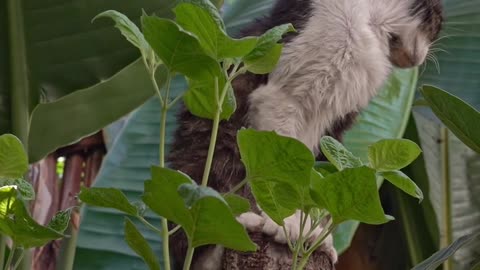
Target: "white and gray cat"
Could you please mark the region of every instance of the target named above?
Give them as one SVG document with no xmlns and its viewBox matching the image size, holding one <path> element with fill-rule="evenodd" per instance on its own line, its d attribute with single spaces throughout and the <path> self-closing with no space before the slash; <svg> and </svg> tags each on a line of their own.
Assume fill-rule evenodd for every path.
<svg viewBox="0 0 480 270">
<path fill-rule="evenodd" d="M 221 123 L 210 181 L 210 186 L 221 192 L 226 192 L 241 181 L 245 175 L 236 144 L 236 132 L 243 127 L 250 127 L 261 130 L 272 130 L 282 135 L 295 138 L 303 142 L 314 153 L 321 158 L 318 145 L 320 138 L 325 135 L 333 136 L 340 140 L 344 131 L 352 125 L 357 115 L 378 92 L 394 67 L 407 68 L 420 65 L 425 61 L 431 45 L 437 38 L 442 24 L 442 9 L 441 0 L 278 0 L 269 16 L 257 21 L 244 31 L 244 35 L 258 35 L 275 26 L 291 22 L 298 31 L 284 38 L 284 49 L 277 68 L 269 75 L 246 74 L 236 79 L 233 83 L 237 100 L 237 110 L 230 120 Z M 200 181 L 207 153 L 212 121 L 198 118 L 184 110 L 179 117 L 179 123 L 169 160 L 174 168 L 189 174 L 195 181 Z M 258 209 L 254 209 L 249 213 L 240 216 L 239 220 L 250 230 L 260 230 L 281 242 L 286 242 L 286 237 L 298 239 L 299 213 L 286 220 L 288 237 L 283 230 Z M 201 259 L 211 253 L 206 249 L 197 251 L 195 269 L 218 269 L 219 265 L 212 262 L 221 260 Z M 181 265 L 186 249 L 186 241 L 180 232 L 172 242 L 175 260 Z M 337 256 L 329 238 L 322 248 L 330 254 L 332 261 L 336 262 Z M 239 194 L 253 200 L 249 188 L 245 187 Z M 216 247 L 216 255 L 222 255 L 221 249 Z M 210 263 L 203 265 L 200 261 Z"/>
</svg>

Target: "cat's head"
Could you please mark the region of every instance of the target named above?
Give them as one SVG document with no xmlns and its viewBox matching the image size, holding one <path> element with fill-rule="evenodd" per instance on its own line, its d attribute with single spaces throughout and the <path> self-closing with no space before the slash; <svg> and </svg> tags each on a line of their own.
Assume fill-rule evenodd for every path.
<svg viewBox="0 0 480 270">
<path fill-rule="evenodd" d="M 405 14 L 399 16 L 398 21 L 392 20 L 388 32 L 390 55 L 390 60 L 395 67 L 406 68 L 417 66 L 423 63 L 433 42 L 437 39 L 443 22 L 442 11 L 442 5 L 441 0 L 394 0 L 399 2 L 404 1 L 408 3 Z"/>
</svg>

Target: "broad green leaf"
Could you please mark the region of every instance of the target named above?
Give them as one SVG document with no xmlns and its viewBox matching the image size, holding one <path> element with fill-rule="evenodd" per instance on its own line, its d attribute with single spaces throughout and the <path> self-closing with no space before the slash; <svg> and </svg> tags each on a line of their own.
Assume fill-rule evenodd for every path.
<svg viewBox="0 0 480 270">
<path fill-rule="evenodd" d="M 325 176 L 334 173 L 338 172 L 338 169 L 332 163 L 328 162 L 316 162 L 314 168 L 314 169 L 322 175 Z"/>
<path fill-rule="evenodd" d="M 126 196 L 120 190 L 112 188 L 88 188 L 82 187 L 81 191 L 78 196 L 81 201 L 89 205 L 93 206 L 111 208 L 116 209 L 125 213 L 129 215 L 133 216 L 137 215 L 137 208 L 129 202 Z"/>
<path fill-rule="evenodd" d="M 271 51 L 266 52 L 264 56 L 253 59 L 245 60 L 245 64 L 248 70 L 249 71 L 256 74 L 267 74 L 271 72 L 276 66 L 280 58 L 282 52 L 283 46 L 279 44 L 275 44 L 270 50 Z"/>
<path fill-rule="evenodd" d="M 280 58 L 283 46 L 277 43 L 282 39 L 283 35 L 289 32 L 296 31 L 291 24 L 285 24 L 283 25 L 277 26 L 269 30 L 259 38 L 257 43 L 255 49 L 247 55 L 244 59 L 245 64 L 248 70 L 254 73 L 261 74 L 265 74 L 271 72 L 274 68 Z"/>
<path fill-rule="evenodd" d="M 480 112 L 465 102 L 451 94 L 433 86 L 424 86 L 421 92 L 433 111 L 448 128 L 464 143 L 478 153 L 480 153 L 480 130 L 477 125 L 472 125 L 472 123 L 480 123 Z"/>
<path fill-rule="evenodd" d="M 209 15 L 222 30 L 225 30 L 225 25 L 223 20 L 219 13 L 219 9 L 222 8 L 223 2 L 223 0 L 210 0 L 212 1 L 206 0 L 181 0 L 180 3 L 187 3 L 192 4 L 201 8 L 209 13 Z"/>
<path fill-rule="evenodd" d="M 67 229 L 70 222 L 70 218 L 72 213 L 72 208 L 70 208 L 63 211 L 61 211 L 55 214 L 55 215 L 49 223 L 47 227 L 48 227 L 53 230 L 60 233 L 64 233 L 66 229 Z"/>
<path fill-rule="evenodd" d="M 270 181 L 257 180 L 250 182 L 250 187 L 257 203 L 266 214 L 279 225 L 284 225 L 284 219 L 294 214 L 296 210 L 301 208 L 301 198 L 297 191 L 291 186 L 285 183 L 277 183 Z"/>
<path fill-rule="evenodd" d="M 202 81 L 216 77 L 220 78 L 224 76 L 219 64 L 212 58 L 205 54 L 197 37 L 183 29 L 173 21 L 166 19 L 144 15 L 142 18 L 142 28 L 146 39 L 157 55 L 163 62 L 171 73 L 179 72 L 192 79 Z"/>
<path fill-rule="evenodd" d="M 213 189 L 209 187 L 203 187 L 196 184 L 190 183 L 186 183 L 179 186 L 178 191 L 179 195 L 183 198 L 185 205 L 190 210 L 194 205 L 196 203 L 203 198 L 208 197 L 215 198 L 223 202 L 227 205 L 229 204 L 225 200 L 218 192 Z"/>
<path fill-rule="evenodd" d="M 347 168 L 354 168 L 363 166 L 362 161 L 354 155 L 348 150 L 339 142 L 333 138 L 328 136 L 324 136 L 320 141 L 320 145 L 322 152 L 329 161 L 340 171 L 341 171 Z"/>
<path fill-rule="evenodd" d="M 399 170 L 407 166 L 411 163 L 421 154 L 421 150 L 419 146 L 415 143 L 409 140 L 403 139 L 384 139 L 368 147 L 368 154 L 370 166 L 378 171 L 390 171 Z"/>
<path fill-rule="evenodd" d="M 249 61 L 253 61 L 256 59 L 262 58 L 274 48 L 286 33 L 295 31 L 295 30 L 292 24 L 282 24 L 284 25 L 277 26 L 269 30 L 261 36 L 259 38 L 255 48 L 250 54 L 245 57 L 245 61 L 248 66 Z"/>
<path fill-rule="evenodd" d="M 150 270 L 160 270 L 160 265 L 155 253 L 149 245 L 147 241 L 144 237 L 138 230 L 130 219 L 125 218 L 125 239 L 127 243 L 133 251 L 141 257 L 149 267 Z"/>
<path fill-rule="evenodd" d="M 256 251 L 256 245 L 250 239 L 244 228 L 235 218 L 230 208 L 227 203 L 219 193 L 212 189 L 207 187 L 202 187 L 195 184 L 184 184 L 179 187 L 179 192 L 185 201 L 193 221 L 193 225 L 191 228 L 183 227 L 188 235 L 193 247 L 197 247 L 209 244 L 220 244 L 225 247 L 241 251 Z"/>
<path fill-rule="evenodd" d="M 270 181 L 280 183 L 284 183 L 299 187 L 308 186 L 310 177 L 311 170 L 314 164 L 314 157 L 310 150 L 302 143 L 295 139 L 278 135 L 274 132 L 264 131 L 257 131 L 250 129 L 245 129 L 238 132 L 237 139 L 242 160 L 246 168 L 247 178 L 249 182 L 260 181 Z"/>
<path fill-rule="evenodd" d="M 4 135 L 0 136 L 0 179 L 3 178 L 11 179 L 20 178 L 27 172 L 28 168 L 27 155 L 26 157 L 25 151 L 22 144 L 18 138 L 13 135 L 9 134 Z"/>
<path fill-rule="evenodd" d="M 131 111 L 154 95 L 155 91 L 142 61 L 138 60 L 107 80 L 91 87 L 81 90 L 50 103 L 39 104 L 33 112 L 31 121 L 28 146 L 29 162 L 36 162 L 58 147 L 67 145 L 80 139 L 87 134 L 92 134 Z M 163 86 L 164 78 L 159 78 L 159 84 Z M 109 108 L 106 114 L 105 108 Z"/>
<path fill-rule="evenodd" d="M 42 246 L 53 240 L 63 237 L 62 234 L 51 229 L 40 225 L 31 218 L 23 202 L 17 199 L 17 191 L 14 186 L 5 186 L 0 188 L 0 229 L 1 233 L 7 235 L 19 246 L 26 248 L 37 247 Z"/>
<path fill-rule="evenodd" d="M 414 267 L 412 270 L 434 270 L 440 266 L 462 247 L 470 243 L 474 240 L 478 238 L 480 234 L 472 234 L 463 236 L 458 239 L 448 247 L 441 250 L 434 254 L 429 258 L 420 264 Z"/>
<path fill-rule="evenodd" d="M 379 174 L 383 177 L 398 188 L 411 196 L 417 198 L 420 202 L 424 199 L 423 193 L 421 190 L 415 183 L 412 179 L 402 172 L 400 171 L 391 171 L 387 172 L 383 172 Z"/>
<path fill-rule="evenodd" d="M 251 208 L 250 201 L 247 199 L 235 194 L 228 194 L 224 195 L 224 198 L 230 207 L 231 210 L 234 215 L 237 216 L 249 211 Z"/>
<path fill-rule="evenodd" d="M 197 36 L 202 47 L 208 55 L 215 59 L 242 57 L 246 55 L 252 51 L 257 43 L 257 39 L 252 37 L 240 39 L 234 39 L 229 37 L 211 14 L 208 10 L 193 4 L 185 3 L 179 5 L 175 8 L 176 20 L 184 29 L 191 32 Z"/>
<path fill-rule="evenodd" d="M 19 179 L 0 179 L 0 187 L 3 186 L 9 186 L 7 185 L 15 186 L 19 194 L 22 199 L 27 201 L 34 200 L 35 198 L 35 191 L 33 187 L 30 183 L 23 179 L 21 178 L 17 178 Z"/>
<path fill-rule="evenodd" d="M 394 219 L 384 214 L 381 204 L 377 188 L 375 171 L 367 167 L 360 167 L 358 168 L 348 168 L 340 172 L 326 176 L 324 179 L 319 176 L 312 178 L 311 189 L 312 197 L 318 205 L 328 210 L 336 224 L 349 220 L 357 220 L 364 223 L 371 224 L 382 224 Z"/>
<path fill-rule="evenodd" d="M 218 105 L 215 92 L 216 83 L 214 78 L 202 81 L 190 81 L 188 90 L 185 94 L 183 98 L 185 105 L 191 113 L 201 118 L 214 119 Z M 236 102 L 233 90 L 230 86 L 226 91 L 227 91 L 226 97 L 222 106 L 222 110 L 220 115 L 220 119 L 225 120 L 229 119 L 236 109 Z M 225 78 L 220 76 L 218 84 L 219 93 L 225 85 Z"/>
<path fill-rule="evenodd" d="M 117 11 L 113 10 L 109 10 L 99 14 L 95 17 L 94 17 L 92 21 L 96 20 L 103 17 L 110 18 L 115 22 L 115 27 L 119 29 L 122 34 L 129 42 L 135 46 L 141 51 L 142 55 L 146 56 L 150 49 L 150 47 L 143 35 L 139 29 L 128 17 L 121 13 Z"/>
<path fill-rule="evenodd" d="M 151 168 L 151 180 L 146 181 L 144 184 L 144 194 L 142 197 L 143 201 L 152 211 L 165 218 L 182 226 L 184 230 L 188 232 L 191 231 L 194 225 L 194 221 L 183 199 L 178 192 L 181 185 L 186 184 L 191 184 L 193 181 L 186 175 L 180 172 L 164 168 L 156 167 L 155 166 Z"/>
</svg>

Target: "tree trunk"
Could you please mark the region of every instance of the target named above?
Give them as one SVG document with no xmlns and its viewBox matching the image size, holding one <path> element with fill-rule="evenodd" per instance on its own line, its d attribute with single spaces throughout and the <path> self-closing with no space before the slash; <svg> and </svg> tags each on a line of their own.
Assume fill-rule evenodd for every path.
<svg viewBox="0 0 480 270">
<path fill-rule="evenodd" d="M 254 253 L 244 253 L 231 250 L 226 250 L 223 261 L 223 265 L 222 269 L 227 270 L 290 270 L 292 265 L 292 254 L 287 245 L 283 245 L 275 242 L 269 237 L 260 232 L 255 233 L 251 233 L 250 236 L 254 242 L 259 246 L 258 250 Z M 304 269 L 307 270 L 334 270 L 335 268 L 330 257 L 324 252 L 319 250 L 312 255 L 308 264 Z"/>
</svg>

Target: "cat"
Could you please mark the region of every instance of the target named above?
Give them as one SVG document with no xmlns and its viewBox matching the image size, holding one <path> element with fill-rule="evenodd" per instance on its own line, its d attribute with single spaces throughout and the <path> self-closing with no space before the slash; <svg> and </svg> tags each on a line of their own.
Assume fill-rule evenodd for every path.
<svg viewBox="0 0 480 270">
<path fill-rule="evenodd" d="M 332 136 L 341 141 L 343 133 L 353 125 L 358 114 L 379 91 L 394 67 L 408 68 L 420 65 L 425 61 L 431 45 L 438 37 L 443 20 L 441 0 L 277 0 L 269 15 L 255 22 L 242 32 L 242 36 L 260 35 L 272 27 L 291 22 L 298 32 L 286 35 L 282 41 L 284 48 L 276 69 L 266 76 L 247 73 L 239 77 L 232 83 L 237 101 L 237 110 L 229 121 L 221 121 L 209 185 L 220 192 L 227 192 L 246 176 L 236 143 L 236 132 L 245 126 L 260 130 L 272 130 L 281 135 L 292 137 L 302 141 L 319 159 L 323 159 L 318 146 L 320 137 L 327 135 Z M 201 181 L 208 148 L 212 121 L 195 117 L 185 109 L 178 116 L 179 125 L 171 151 L 168 157 L 171 167 L 189 175 L 196 181 Z M 254 209 L 238 218 L 249 230 L 260 230 L 282 243 L 286 242 L 286 237 L 298 238 L 298 213 L 285 220 L 288 236 L 283 231 L 253 204 Z M 216 248 L 197 249 L 193 264 L 195 269 L 220 269 L 222 249 Z M 181 233 L 177 233 L 172 241 L 173 254 L 177 264 L 182 266 L 187 243 Z M 332 261 L 338 260 L 330 238 L 322 248 L 330 254 Z M 247 185 L 237 193 L 254 201 Z M 209 256 L 207 250 L 215 251 L 217 259 Z M 316 228 L 318 233 L 323 228 Z"/>
</svg>

